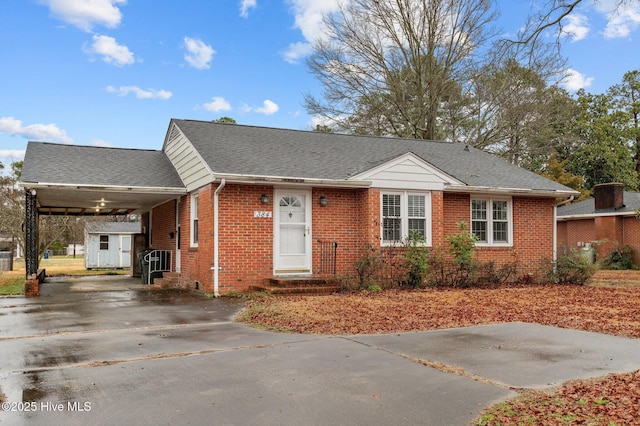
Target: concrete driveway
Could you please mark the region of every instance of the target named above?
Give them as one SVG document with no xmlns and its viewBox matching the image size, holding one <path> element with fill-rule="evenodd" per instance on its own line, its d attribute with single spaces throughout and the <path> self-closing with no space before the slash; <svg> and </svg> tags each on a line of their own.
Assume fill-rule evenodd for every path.
<svg viewBox="0 0 640 426">
<path fill-rule="evenodd" d="M 625 372 L 640 369 L 640 340 L 520 323 L 482 326 L 430 332 L 359 336 L 331 336 L 288 334 L 260 331 L 232 322 L 243 305 L 239 300 L 222 298 L 213 300 L 177 291 L 150 291 L 135 280 L 119 277 L 89 278 L 51 281 L 42 285 L 40 299 L 0 298 L 0 387 L 7 403 L 0 412 L 0 423 L 39 425 L 167 424 L 266 425 L 466 425 L 486 406 L 516 394 L 511 388 L 555 386 L 569 379 L 601 376 L 611 372 Z M 458 373 L 442 372 L 444 365 Z"/>
</svg>

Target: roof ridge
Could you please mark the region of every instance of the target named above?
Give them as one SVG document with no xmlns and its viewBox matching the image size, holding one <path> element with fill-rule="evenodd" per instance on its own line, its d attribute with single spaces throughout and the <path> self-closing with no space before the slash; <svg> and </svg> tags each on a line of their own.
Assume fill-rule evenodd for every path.
<svg viewBox="0 0 640 426">
<path fill-rule="evenodd" d="M 470 145 L 460 141 L 451 141 L 402 137 L 374 135 L 367 135 L 344 133 L 340 133 L 318 132 L 311 130 L 264 126 L 247 124 L 231 124 L 231 126 L 239 126 L 245 128 L 263 129 L 290 132 L 298 132 L 302 133 L 332 136 L 338 136 L 358 138 L 364 138 L 390 140 L 398 140 L 410 142 L 425 142 L 451 144 L 464 144 L 469 146 Z M 178 121 L 225 126 L 229 126 L 230 123 L 219 123 L 212 121 L 189 119 L 184 119 L 172 118 L 172 121 Z"/>
<path fill-rule="evenodd" d="M 133 151 L 156 152 L 163 152 L 162 150 L 145 148 L 132 148 L 122 147 L 100 146 L 90 145 L 72 144 L 58 143 L 54 142 L 38 141 L 28 141 L 29 144 L 54 145 L 54 146 L 65 147 L 84 148 L 107 149 L 127 151 Z"/>
</svg>

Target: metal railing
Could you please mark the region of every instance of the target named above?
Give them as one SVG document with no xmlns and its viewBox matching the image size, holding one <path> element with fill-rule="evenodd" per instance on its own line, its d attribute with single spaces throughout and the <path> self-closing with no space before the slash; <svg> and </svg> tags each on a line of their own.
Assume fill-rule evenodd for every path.
<svg viewBox="0 0 640 426">
<path fill-rule="evenodd" d="M 162 272 L 168 272 L 173 271 L 173 258 L 172 251 L 168 250 L 155 250 L 155 249 L 146 252 L 143 256 L 142 268 L 146 268 L 146 274 L 142 276 L 146 277 L 147 284 L 152 284 L 155 277 L 161 277 L 157 273 Z M 156 273 L 156 276 L 152 275 Z"/>
<path fill-rule="evenodd" d="M 337 250 L 338 244 L 336 241 L 326 241 L 318 240 L 320 251 L 320 263 L 319 274 L 331 274 L 336 275 L 337 254 Z"/>
</svg>

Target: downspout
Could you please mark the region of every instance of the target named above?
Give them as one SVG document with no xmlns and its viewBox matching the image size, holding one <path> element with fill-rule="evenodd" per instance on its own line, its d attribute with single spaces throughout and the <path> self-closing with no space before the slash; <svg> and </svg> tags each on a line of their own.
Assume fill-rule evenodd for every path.
<svg viewBox="0 0 640 426">
<path fill-rule="evenodd" d="M 219 184 L 214 193 L 214 264 L 213 268 L 214 272 L 214 298 L 219 296 L 219 233 L 219 194 L 222 190 L 226 184 L 226 180 L 222 178 Z"/>
<path fill-rule="evenodd" d="M 553 262 L 555 266 L 557 259 L 558 252 L 557 254 L 557 209 L 558 207 L 571 202 L 576 198 L 573 194 L 570 198 L 559 203 L 554 206 L 553 225 Z"/>
</svg>

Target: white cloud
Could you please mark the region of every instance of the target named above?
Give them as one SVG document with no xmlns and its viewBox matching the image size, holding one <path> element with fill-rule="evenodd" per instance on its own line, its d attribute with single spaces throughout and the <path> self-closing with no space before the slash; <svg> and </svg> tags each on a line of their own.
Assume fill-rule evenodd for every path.
<svg viewBox="0 0 640 426">
<path fill-rule="evenodd" d="M 118 66 L 129 65 L 135 62 L 134 54 L 124 45 L 120 45 L 116 42 L 115 38 L 103 35 L 93 35 L 93 44 L 89 47 L 85 47 L 84 52 L 90 54 L 96 54 L 101 55 L 104 62 Z"/>
<path fill-rule="evenodd" d="M 22 121 L 14 118 L 15 117 L 0 117 L 0 133 L 8 134 L 12 136 L 16 135 L 27 139 L 39 141 L 61 142 L 69 144 L 75 143 L 72 139 L 67 136 L 65 131 L 59 128 L 54 124 L 32 124 L 27 126 L 23 126 Z"/>
<path fill-rule="evenodd" d="M 570 37 L 572 42 L 580 41 L 586 37 L 590 29 L 587 22 L 588 21 L 586 16 L 578 13 L 576 13 L 566 17 L 563 23 L 562 33 Z"/>
<path fill-rule="evenodd" d="M 640 26 L 640 2 L 629 2 L 620 4 L 615 0 L 600 0 L 594 4 L 596 10 L 605 16 L 608 22 L 604 32 L 604 38 L 621 38 L 626 37 Z"/>
<path fill-rule="evenodd" d="M 262 107 L 254 108 L 249 108 L 250 111 L 252 111 L 266 115 L 271 115 L 275 113 L 279 110 L 279 106 L 277 104 L 272 101 L 267 99 L 263 102 L 263 106 Z"/>
<path fill-rule="evenodd" d="M 565 77 L 561 84 L 569 91 L 576 91 L 582 88 L 589 87 L 592 83 L 594 79 L 591 77 L 587 77 L 579 72 L 570 68 L 565 71 Z"/>
<path fill-rule="evenodd" d="M 92 146 L 103 147 L 111 147 L 113 146 L 111 142 L 100 139 L 95 139 L 97 140 L 93 140 L 91 144 Z"/>
<path fill-rule="evenodd" d="M 249 9 L 251 9 L 256 8 L 257 4 L 256 0 L 242 0 L 241 3 L 240 15 L 245 18 L 247 18 Z"/>
<path fill-rule="evenodd" d="M 89 33 L 94 25 L 101 25 L 110 28 L 116 27 L 121 23 L 122 15 L 117 5 L 126 4 L 126 0 L 44 0 L 52 14 L 59 19 L 75 26 Z"/>
<path fill-rule="evenodd" d="M 301 31 L 306 43 L 301 42 L 289 45 L 289 49 L 281 53 L 287 62 L 294 62 L 311 52 L 310 47 L 303 47 L 307 44 L 311 44 L 322 37 L 323 23 L 323 15 L 337 11 L 340 0 L 287 0 L 291 4 L 295 20 L 294 27 Z"/>
<path fill-rule="evenodd" d="M 17 150 L 10 149 L 6 150 L 0 150 L 0 162 L 5 166 L 5 170 L 10 169 L 10 164 L 17 161 L 22 161 L 24 158 L 25 150 Z"/>
<path fill-rule="evenodd" d="M 289 45 L 288 49 L 281 53 L 285 61 L 293 64 L 298 63 L 300 59 L 305 57 L 312 53 L 313 49 L 311 43 L 302 42 L 298 42 Z"/>
<path fill-rule="evenodd" d="M 207 110 L 212 112 L 227 111 L 232 109 L 230 103 L 221 97 L 213 97 L 211 102 L 203 104 L 203 107 Z"/>
<path fill-rule="evenodd" d="M 206 69 L 210 68 L 210 63 L 215 53 L 216 53 L 211 46 L 206 44 L 200 40 L 188 37 L 184 37 L 184 47 L 186 48 L 187 52 L 184 57 L 188 64 L 197 69 Z"/>
<path fill-rule="evenodd" d="M 144 90 L 136 86 L 121 86 L 117 88 L 113 86 L 109 86 L 105 89 L 111 93 L 115 93 L 121 96 L 126 96 L 130 93 L 133 93 L 139 99 L 157 99 L 166 100 L 172 98 L 172 92 L 164 90 L 150 89 Z"/>
</svg>

